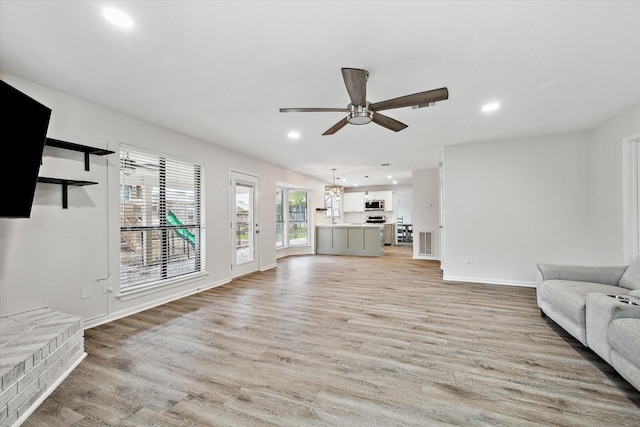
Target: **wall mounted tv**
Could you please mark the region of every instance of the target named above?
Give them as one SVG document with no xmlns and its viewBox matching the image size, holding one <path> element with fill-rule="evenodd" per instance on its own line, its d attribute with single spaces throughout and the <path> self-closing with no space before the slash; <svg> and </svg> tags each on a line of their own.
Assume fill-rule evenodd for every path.
<svg viewBox="0 0 640 427">
<path fill-rule="evenodd" d="M 0 217 L 13 218 L 30 218 L 31 210 L 51 113 L 51 109 L 38 102 L 0 79 L 0 103 L 3 111 L 0 115 L 3 138 L 2 150 L 4 158 L 8 160 L 0 169 L 0 181 L 2 188 L 0 206 Z"/>
</svg>

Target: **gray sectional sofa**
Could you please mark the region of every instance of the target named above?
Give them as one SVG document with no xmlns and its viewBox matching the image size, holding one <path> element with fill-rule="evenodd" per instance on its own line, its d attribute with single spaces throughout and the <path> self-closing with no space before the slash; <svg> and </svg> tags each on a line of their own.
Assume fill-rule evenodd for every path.
<svg viewBox="0 0 640 427">
<path fill-rule="evenodd" d="M 543 316 L 547 316 L 587 347 L 591 349 L 609 364 L 636 389 L 640 390 L 640 255 L 629 266 L 587 266 L 544 264 L 537 264 L 537 302 Z"/>
</svg>

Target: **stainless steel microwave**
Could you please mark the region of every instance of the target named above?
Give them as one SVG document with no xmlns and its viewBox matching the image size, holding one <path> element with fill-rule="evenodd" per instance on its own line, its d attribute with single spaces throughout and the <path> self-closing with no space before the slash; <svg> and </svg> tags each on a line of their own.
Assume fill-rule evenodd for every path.
<svg viewBox="0 0 640 427">
<path fill-rule="evenodd" d="M 365 203 L 365 211 L 384 211 L 384 200 L 366 200 Z"/>
</svg>

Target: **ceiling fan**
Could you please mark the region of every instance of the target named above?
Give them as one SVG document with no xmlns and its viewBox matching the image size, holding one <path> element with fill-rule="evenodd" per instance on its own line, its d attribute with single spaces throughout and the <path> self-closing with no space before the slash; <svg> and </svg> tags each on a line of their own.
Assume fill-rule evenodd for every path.
<svg viewBox="0 0 640 427">
<path fill-rule="evenodd" d="M 419 108 L 428 106 L 436 102 L 448 99 L 448 91 L 447 87 L 412 94 L 370 104 L 366 99 L 366 84 L 369 74 L 366 70 L 351 68 L 342 68 L 342 74 L 351 102 L 346 108 L 281 108 L 279 112 L 345 112 L 349 114 L 321 135 L 332 135 L 348 124 L 362 125 L 372 122 L 396 132 L 405 129 L 407 125 L 392 118 L 379 113 L 379 111 L 407 107 Z"/>
</svg>

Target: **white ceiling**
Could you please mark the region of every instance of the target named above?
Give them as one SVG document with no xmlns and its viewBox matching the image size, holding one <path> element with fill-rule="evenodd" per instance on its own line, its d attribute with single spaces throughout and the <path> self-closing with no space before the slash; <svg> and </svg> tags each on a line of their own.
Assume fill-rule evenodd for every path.
<svg viewBox="0 0 640 427">
<path fill-rule="evenodd" d="M 412 170 L 437 167 L 443 145 L 587 130 L 640 103 L 640 1 L 158 1 L 0 1 L 0 71 L 98 103 L 218 145 L 262 158 L 326 181 L 332 180 L 332 167 L 347 187 L 356 182 L 369 185 L 387 184 L 389 173 L 401 184 L 410 184 Z M 387 110 L 385 114 L 410 126 L 397 134 L 373 123 L 362 126 L 348 125 L 331 137 L 320 134 L 344 117 L 343 113 L 279 113 L 281 107 L 346 107 L 349 101 L 340 70 L 345 67 L 368 69 L 367 97 L 370 103 L 447 86 L 451 97 L 432 108 Z M 116 5 L 131 15 L 136 24 L 130 31 L 115 27 L 103 20 L 101 8 Z M 500 101 L 503 108 L 489 115 L 479 111 L 484 102 Z M 291 129 L 303 135 L 294 142 L 286 137 Z"/>
</svg>

